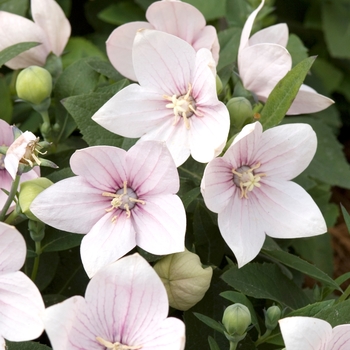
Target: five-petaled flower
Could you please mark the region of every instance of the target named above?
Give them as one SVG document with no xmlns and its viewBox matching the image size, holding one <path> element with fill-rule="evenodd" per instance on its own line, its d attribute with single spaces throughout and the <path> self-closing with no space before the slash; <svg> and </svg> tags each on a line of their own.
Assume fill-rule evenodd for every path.
<svg viewBox="0 0 350 350">
<path fill-rule="evenodd" d="M 44 304 L 40 292 L 32 281 L 22 272 L 18 271 L 24 263 L 27 251 L 25 242 L 21 234 L 15 228 L 4 223 L 0 222 L 0 297 L 1 311 L 0 334 L 0 345 L 1 349 L 5 349 L 5 343 L 4 338 L 10 341 L 24 341 L 37 338 L 44 331 L 44 326 L 42 318 L 44 311 Z"/>
<path fill-rule="evenodd" d="M 54 350 L 78 350 L 82 349 L 95 350 L 105 349 L 114 350 L 140 350 L 154 349 L 183 350 L 185 343 L 185 328 L 183 322 L 175 318 L 167 317 L 169 305 L 165 289 L 160 279 L 150 265 L 138 253 L 123 258 L 103 268 L 92 278 L 87 287 L 84 298 L 80 296 L 76 296 L 46 309 L 44 321 L 46 330 Z"/>
<path fill-rule="evenodd" d="M 229 129 L 229 114 L 224 104 L 218 100 L 216 92 L 216 79 L 212 72 L 212 55 L 208 49 L 200 49 L 197 53 L 192 46 L 185 41 L 167 33 L 154 30 L 142 30 L 137 33 L 133 48 L 133 60 L 135 72 L 139 84 L 131 84 L 119 92 L 95 113 L 93 120 L 112 132 L 126 137 L 137 138 L 141 136 L 141 140 L 150 140 L 165 141 L 174 159 L 177 166 L 185 162 L 190 155 L 199 162 L 208 162 L 220 153 L 225 145 Z"/>
<path fill-rule="evenodd" d="M 174 35 L 188 42 L 197 51 L 202 48 L 206 48 L 210 50 L 216 63 L 218 62 L 219 52 L 219 45 L 216 30 L 213 26 L 207 25 L 204 17 L 200 11 L 193 6 L 187 3 L 179 1 L 156 1 L 147 8 L 146 17 L 149 22 L 131 22 L 120 26 L 112 32 L 106 43 L 107 53 L 110 61 L 117 70 L 126 77 L 137 82 L 138 78 L 134 71 L 132 59 L 132 49 L 133 43 L 136 33 L 139 29 L 154 29 Z"/>
<path fill-rule="evenodd" d="M 245 126 L 222 158 L 216 158 L 207 165 L 202 181 L 202 192 L 205 203 L 211 211 L 218 213 L 218 221 L 220 232 L 228 245 L 234 253 L 240 267 L 254 259 L 259 252 L 265 240 L 265 234 L 275 238 L 288 238 L 307 237 L 325 233 L 327 229 L 322 215 L 316 204 L 303 188 L 290 180 L 297 176 L 309 165 L 316 151 L 317 141 L 315 133 L 308 124 L 292 124 L 280 126 L 267 130 L 263 134 L 261 124 L 257 122 Z"/>
<path fill-rule="evenodd" d="M 128 151 L 109 146 L 96 146 L 76 151 L 71 158 L 70 163 L 72 170 L 77 176 L 60 181 L 42 192 L 32 203 L 31 210 L 37 218 L 56 228 L 75 233 L 87 233 L 81 243 L 81 256 L 85 270 L 90 277 L 102 267 L 120 258 L 137 245 L 152 254 L 163 255 L 183 251 L 186 222 L 185 210 L 179 197 L 175 194 L 179 189 L 179 178 L 175 164 L 164 143 L 148 141 L 136 144 Z"/>
<path fill-rule="evenodd" d="M 57 57 L 61 55 L 70 36 L 71 30 L 70 24 L 64 13 L 55 0 L 31 0 L 31 12 L 34 22 L 18 15 L 3 11 L 0 11 L 0 51 L 15 44 L 23 42 L 37 42 L 42 44 L 20 54 L 6 63 L 9 68 L 14 69 L 26 68 L 32 65 L 44 66 L 47 57 L 52 51 Z"/>
<path fill-rule="evenodd" d="M 328 322 L 320 319 L 309 317 L 296 316 L 294 317 L 288 317 L 280 320 L 279 323 L 286 350 L 346 350 L 350 349 L 350 325 L 348 324 L 339 325 L 333 328 Z"/>
<path fill-rule="evenodd" d="M 244 26 L 241 37 L 238 55 L 238 67 L 240 77 L 245 88 L 255 94 L 259 100 L 265 102 L 273 89 L 276 85 L 287 73 L 292 67 L 292 61 L 291 56 L 285 47 L 288 41 L 288 28 L 286 24 L 280 24 L 274 25 L 259 31 L 249 38 L 255 18 L 264 4 L 264 0 L 262 1 L 258 8 L 251 13 Z M 312 113 L 320 111 L 330 106 L 334 101 L 318 93 L 308 86 L 303 84 L 287 113 L 290 115 Z"/>
</svg>

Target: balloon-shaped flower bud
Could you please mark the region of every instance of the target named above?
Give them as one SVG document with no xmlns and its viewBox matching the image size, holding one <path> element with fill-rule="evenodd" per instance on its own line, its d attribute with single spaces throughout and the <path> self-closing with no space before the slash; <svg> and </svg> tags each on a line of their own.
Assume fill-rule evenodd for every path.
<svg viewBox="0 0 350 350">
<path fill-rule="evenodd" d="M 16 85 L 16 89 L 18 97 L 22 99 L 35 105 L 38 105 L 42 103 L 51 96 L 52 88 L 52 78 L 49 72 L 45 69 L 41 67 L 37 66 L 30 66 L 20 72 L 17 78 Z"/>
<path fill-rule="evenodd" d="M 244 125 L 252 121 L 254 115 L 252 107 L 250 101 L 243 97 L 235 97 L 230 99 L 226 105 L 230 115 L 231 126 L 240 131 Z"/>
<path fill-rule="evenodd" d="M 225 309 L 222 321 L 223 324 L 226 329 L 225 335 L 227 339 L 231 342 L 237 343 L 245 337 L 248 326 L 251 324 L 251 315 L 249 309 L 245 305 L 238 303 L 229 306 Z"/>
<path fill-rule="evenodd" d="M 277 306 L 275 305 L 270 307 L 264 312 L 265 314 L 265 325 L 268 330 L 272 330 L 276 328 L 278 324 L 279 319 L 280 319 L 282 314 L 281 309 Z"/>
<path fill-rule="evenodd" d="M 211 267 L 203 268 L 198 255 L 186 250 L 184 252 L 168 255 L 157 262 L 154 267 L 155 270 L 161 279 L 166 289 L 168 296 L 170 306 L 179 310 L 186 311 L 200 301 L 204 296 L 209 287 L 213 272 Z"/>
<path fill-rule="evenodd" d="M 19 204 L 23 213 L 30 219 L 35 221 L 39 221 L 34 214 L 30 211 L 30 206 L 32 202 L 40 193 L 53 184 L 49 179 L 41 177 L 35 179 L 23 182 L 20 186 L 19 199 Z"/>
</svg>

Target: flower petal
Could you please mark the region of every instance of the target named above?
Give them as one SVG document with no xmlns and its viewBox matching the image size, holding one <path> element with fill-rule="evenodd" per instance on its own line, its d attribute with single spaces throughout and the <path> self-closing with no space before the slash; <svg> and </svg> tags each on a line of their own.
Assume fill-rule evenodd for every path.
<svg viewBox="0 0 350 350">
<path fill-rule="evenodd" d="M 13 130 L 12 126 L 11 126 L 6 122 L 5 121 L 0 119 L 0 144 L 2 145 L 9 146 L 13 143 L 14 139 Z M 0 15 L 1 17 L 1 13 L 0 11 Z M 0 166 L 2 165 L 1 163 Z"/>
<path fill-rule="evenodd" d="M 265 101 L 277 83 L 285 76 L 292 66 L 292 60 L 288 51 L 282 46 L 275 44 L 259 44 L 245 48 L 239 54 L 238 64 L 239 68 L 239 73 L 245 88 L 255 93 L 261 101 Z"/>
<path fill-rule="evenodd" d="M 132 48 L 135 37 L 138 30 L 143 29 L 153 29 L 153 27 L 150 23 L 146 22 L 131 22 L 120 26 L 113 31 L 109 37 L 106 43 L 106 48 L 108 57 L 114 68 L 120 72 L 124 76 L 134 81 L 137 81 L 133 66 L 132 59 Z"/>
<path fill-rule="evenodd" d="M 46 36 L 43 30 L 33 22 L 25 18 L 8 12 L 0 11 L 0 35 L 1 39 L 0 46 L 0 51 L 12 45 L 23 42 L 37 42 L 43 44 L 24 52 L 7 62 L 5 65 L 12 69 L 16 69 L 25 68 L 31 65 L 36 65 L 43 66 L 49 53 L 49 49 Z"/>
<path fill-rule="evenodd" d="M 198 52 L 201 48 L 205 48 L 210 50 L 214 60 L 217 65 L 217 62 L 218 64 L 220 47 L 217 34 L 215 27 L 211 26 L 212 25 L 207 25 L 200 31 L 194 39 L 192 43 L 193 48 Z"/>
<path fill-rule="evenodd" d="M 175 195 L 158 195 L 145 198 L 146 204 L 133 210 L 132 215 L 134 221 L 134 225 L 136 233 L 136 244 L 143 249 L 153 254 L 160 255 L 164 255 L 184 251 L 184 239 L 186 227 L 186 216 L 184 207 L 179 197 Z"/>
<path fill-rule="evenodd" d="M 0 274 L 18 271 L 23 265 L 25 260 L 26 254 L 26 245 L 23 237 L 14 227 L 1 222 L 0 223 Z"/>
<path fill-rule="evenodd" d="M 40 26 L 43 30 L 47 37 L 48 46 L 50 51 L 52 51 L 55 55 L 60 56 L 62 53 L 67 43 L 71 33 L 71 28 L 70 24 L 63 11 L 56 1 L 52 0 L 31 0 L 31 11 L 34 22 Z"/>
<path fill-rule="evenodd" d="M 323 320 L 315 318 L 295 316 L 296 317 L 289 317 L 279 320 L 280 327 L 286 348 L 286 350 L 311 350 L 328 349 L 327 345 L 328 341 L 331 337 L 332 332 L 332 328 L 330 324 Z"/>
<path fill-rule="evenodd" d="M 264 223 L 260 225 L 268 235 L 275 238 L 295 238 L 316 236 L 324 233 L 328 230 L 321 212 L 311 197 L 302 187 L 295 183 L 290 181 L 276 181 L 267 177 L 262 177 L 260 183 L 262 187 L 256 188 L 249 195 L 254 201 L 255 211 L 255 215 L 264 218 Z"/>
<path fill-rule="evenodd" d="M 263 29 L 257 32 L 249 38 L 249 46 L 252 46 L 258 44 L 268 43 L 272 43 L 280 45 L 286 47 L 288 42 L 289 36 L 289 32 L 288 27 L 285 23 L 281 23 Z"/>
<path fill-rule="evenodd" d="M 126 218 L 125 211 L 119 210 L 116 215 L 116 212 L 106 214 L 97 222 L 83 239 L 81 245 L 81 257 L 84 268 L 90 278 L 100 269 L 106 265 L 111 263 L 120 258 L 136 246 L 135 235 L 135 231 L 133 227 L 131 218 Z M 116 220 L 112 222 L 113 216 L 117 216 Z M 134 215 L 135 207 L 132 211 L 132 215 Z"/>
<path fill-rule="evenodd" d="M 153 141 L 145 141 L 138 143 L 129 150 L 126 157 L 126 164 L 130 187 L 136 192 L 138 196 L 142 196 L 155 195 L 164 193 L 169 194 L 173 194 L 178 192 L 180 186 L 178 173 L 173 159 L 169 151 L 164 143 Z"/>
<path fill-rule="evenodd" d="M 44 304 L 40 292 L 32 281 L 25 275 L 19 271 L 12 273 L 4 274 L 0 276 L 0 296 L 1 312 L 0 323 L 1 335 L 5 338 L 11 341 L 23 341 L 37 338 L 43 332 L 44 328 L 42 317 L 44 310 Z"/>
<path fill-rule="evenodd" d="M 106 197 L 102 196 L 101 190 L 94 188 L 81 177 L 72 177 L 61 181 L 51 186 L 38 195 L 32 203 L 30 208 L 34 215 L 44 222 L 54 227 L 65 231 L 77 233 L 86 233 L 90 231 L 92 227 L 100 218 L 104 216 L 109 205 L 110 200 Z"/>
<path fill-rule="evenodd" d="M 332 337 L 328 345 L 329 350 L 346 350 L 350 348 L 350 325 L 348 324 L 343 324 L 345 325 L 340 325 L 335 327 L 332 332 Z"/>
<path fill-rule="evenodd" d="M 268 177 L 280 180 L 289 180 L 294 178 L 307 168 L 315 154 L 317 146 L 317 137 L 310 125 L 294 123 L 279 126 L 266 130 L 262 135 L 260 142 L 255 154 L 253 163 L 261 162 L 261 166 L 258 171 L 260 173 L 265 173 Z"/>
<path fill-rule="evenodd" d="M 188 89 L 188 85 L 191 81 L 191 76 L 194 66 L 196 53 L 192 46 L 185 41 L 179 38 L 167 33 L 154 30 L 149 30 L 145 29 L 138 32 L 135 38 L 133 49 L 133 63 L 135 72 L 137 79 L 141 86 L 154 89 L 162 94 L 171 96 L 176 95 L 185 95 Z"/>
<path fill-rule="evenodd" d="M 298 93 L 291 106 L 287 112 L 287 115 L 303 114 L 314 113 L 325 109 L 335 102 L 331 99 L 316 92 L 316 91 L 305 85 L 302 85 Z"/>
<path fill-rule="evenodd" d="M 93 147 L 90 147 L 76 151 L 72 156 L 70 160 L 71 169 L 76 175 L 80 175 L 82 177 L 93 187 L 102 191 L 106 191 L 114 193 L 118 189 L 123 187 L 123 182 L 127 179 L 125 167 L 125 162 L 126 152 L 122 149 L 110 146 L 97 146 Z"/>
</svg>

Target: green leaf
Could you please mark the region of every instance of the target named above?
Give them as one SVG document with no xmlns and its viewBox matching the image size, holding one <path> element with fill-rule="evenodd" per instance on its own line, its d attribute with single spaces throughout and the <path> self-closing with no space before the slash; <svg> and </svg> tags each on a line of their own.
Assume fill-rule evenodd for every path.
<svg viewBox="0 0 350 350">
<path fill-rule="evenodd" d="M 335 289 L 341 291 L 341 289 L 335 281 L 327 275 L 327 274 L 308 262 L 294 255 L 284 251 L 278 250 L 280 251 L 274 250 L 269 251 L 264 249 L 263 253 L 279 261 L 283 264 L 303 273 L 326 285 L 331 286 Z"/>
<path fill-rule="evenodd" d="M 136 21 L 145 21 L 145 15 L 143 10 L 135 4 L 127 1 L 123 1 L 116 4 L 112 4 L 100 12 L 98 13 L 97 17 L 103 21 L 115 25 L 121 25 L 125 23 Z"/>
<path fill-rule="evenodd" d="M 88 61 L 88 65 L 97 72 L 102 75 L 106 76 L 106 77 L 115 81 L 119 81 L 120 80 L 125 79 L 111 64 L 111 63 L 104 61 L 100 59 L 93 59 L 95 60 L 90 60 Z"/>
<path fill-rule="evenodd" d="M 240 268 L 234 266 L 227 271 L 222 276 L 223 280 L 232 287 L 244 294 L 259 299 L 268 299 L 274 301 L 290 308 L 293 310 L 304 306 L 310 303 L 309 299 L 303 291 L 291 280 L 287 278 L 275 264 L 270 264 L 266 263 L 262 264 L 250 263 Z"/>
<path fill-rule="evenodd" d="M 208 338 L 208 342 L 210 347 L 210 350 L 220 350 L 220 349 L 217 343 L 214 338 L 213 339 L 210 335 Z"/>
<path fill-rule="evenodd" d="M 343 79 L 343 74 L 341 70 L 326 60 L 319 57 L 315 62 L 312 68 L 312 72 L 321 82 L 324 89 L 326 93 L 330 94 L 336 90 L 340 85 Z M 332 79 L 328 78 L 332 76 Z"/>
<path fill-rule="evenodd" d="M 1 119 L 7 122 L 7 123 L 11 123 L 12 114 L 13 110 L 13 106 L 11 96 L 10 90 L 7 84 L 6 83 L 5 77 L 1 76 L 0 77 L 0 97 L 1 115 Z"/>
<path fill-rule="evenodd" d="M 222 17 L 224 17 L 226 12 L 226 0 L 204 0 L 206 1 L 200 0 L 186 0 L 185 2 L 189 3 L 196 7 L 204 16 L 207 21 L 215 19 Z"/>
<path fill-rule="evenodd" d="M 315 57 L 309 57 L 298 64 L 290 71 L 286 75 L 283 79 L 280 80 L 270 94 L 262 111 L 260 120 L 265 130 L 279 124 L 286 114 L 298 92 L 300 87 L 303 82 L 315 59 Z"/>
<path fill-rule="evenodd" d="M 0 10 L 16 14 L 20 16 L 25 17 L 27 13 L 29 6 L 29 0 L 8 0 L 6 1 L 2 1 L 2 3 L 0 6 Z"/>
<path fill-rule="evenodd" d="M 216 321 L 211 318 L 206 316 L 199 313 L 194 312 L 193 314 L 200 320 L 207 325 L 217 331 L 223 334 L 224 334 L 225 328 L 222 324 Z"/>
<path fill-rule="evenodd" d="M 314 317 L 323 319 L 330 323 L 332 327 L 334 327 L 343 324 L 349 324 L 350 322 L 350 300 L 346 300 L 338 304 L 334 304 L 328 307 L 324 308 L 314 315 Z"/>
<path fill-rule="evenodd" d="M 14 342 L 6 341 L 7 350 L 47 350 L 51 349 L 51 348 L 45 345 L 37 343 L 38 342 Z"/>
<path fill-rule="evenodd" d="M 220 55 L 218 64 L 217 71 L 221 70 L 224 67 L 235 62 L 236 62 L 241 33 L 241 28 L 236 27 L 232 27 L 218 33 L 218 35 L 220 46 Z"/>
<path fill-rule="evenodd" d="M 192 203 L 200 194 L 200 189 L 197 187 L 196 187 L 191 190 L 185 193 L 181 198 L 185 208 L 186 210 L 190 203 Z"/>
<path fill-rule="evenodd" d="M 349 233 L 350 231 L 350 216 L 349 214 L 343 205 L 340 203 L 341 210 L 348 230 Z"/>
<path fill-rule="evenodd" d="M 58 230 L 52 228 L 48 228 L 45 233 L 45 236 L 42 242 L 42 252 L 50 252 L 66 250 L 80 245 L 82 239 L 85 235 L 79 234 L 71 233 Z"/>
<path fill-rule="evenodd" d="M 306 306 L 297 310 L 291 311 L 293 312 L 288 313 L 287 317 L 294 316 L 298 316 L 313 317 L 318 313 L 324 309 L 331 307 L 334 303 L 334 302 L 333 298 L 332 300 L 328 300 L 314 303 Z"/>
<path fill-rule="evenodd" d="M 306 48 L 301 40 L 298 36 L 294 34 L 290 34 L 288 42 L 287 47 L 286 47 L 289 53 L 291 54 L 292 58 L 293 67 L 300 62 L 308 57 L 307 53 L 308 49 Z"/>
<path fill-rule="evenodd" d="M 26 51 L 30 49 L 39 45 L 41 43 L 33 42 L 24 42 L 22 43 L 18 43 L 6 48 L 0 52 L 0 67 L 13 58 Z"/>
</svg>

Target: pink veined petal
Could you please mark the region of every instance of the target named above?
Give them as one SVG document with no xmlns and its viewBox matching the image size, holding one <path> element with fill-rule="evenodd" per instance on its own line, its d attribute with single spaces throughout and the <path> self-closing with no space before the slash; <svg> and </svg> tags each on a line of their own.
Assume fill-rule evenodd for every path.
<svg viewBox="0 0 350 350">
<path fill-rule="evenodd" d="M 120 342 L 125 345 L 130 345 L 132 346 L 141 345 L 143 349 L 146 341 L 153 336 L 159 327 L 165 321 L 168 311 L 168 301 L 165 289 L 160 279 L 150 265 L 142 258 L 138 254 L 134 254 L 107 266 L 96 274 L 87 287 L 85 297 L 91 313 L 94 317 L 95 329 L 100 332 L 100 337 L 112 342 Z"/>
<path fill-rule="evenodd" d="M 150 5 L 147 10 L 146 15 L 147 20 L 158 30 L 174 35 L 186 41 L 192 45 L 193 41 L 197 34 L 206 24 L 205 18 L 199 10 L 190 4 L 183 2 L 177 2 L 157 1 Z"/>
<path fill-rule="evenodd" d="M 232 165 L 232 169 L 236 169 L 244 165 L 252 166 L 256 164 L 251 164 L 260 145 L 262 134 L 262 125 L 258 122 L 246 125 L 242 130 L 237 136 L 229 148 L 224 155 L 223 158 Z"/>
<path fill-rule="evenodd" d="M 48 46 L 50 51 L 52 51 L 55 55 L 60 56 L 62 53 L 66 45 L 71 33 L 71 28 L 70 24 L 63 11 L 56 1 L 52 0 L 31 0 L 31 10 L 34 21 L 37 24 L 42 28 L 47 37 Z"/>
<path fill-rule="evenodd" d="M 245 48 L 249 45 L 249 39 L 253 24 L 258 13 L 260 11 L 264 4 L 264 0 L 262 0 L 261 3 L 256 10 L 255 10 L 251 13 L 246 21 L 242 31 L 240 42 L 239 50 L 239 54 Z"/>
<path fill-rule="evenodd" d="M 178 192 L 180 186 L 178 173 L 173 159 L 165 143 L 153 141 L 140 141 L 128 151 L 126 158 L 126 164 L 130 187 L 136 192 L 138 196 L 151 195 L 155 195 L 165 193 L 173 194 Z"/>
<path fill-rule="evenodd" d="M 298 93 L 291 106 L 287 112 L 287 115 L 306 114 L 310 113 L 314 113 L 325 109 L 335 102 L 331 99 L 316 92 L 316 91 L 305 85 L 302 85 Z"/>
<path fill-rule="evenodd" d="M 323 320 L 315 318 L 296 316 L 294 317 L 289 317 L 279 320 L 279 323 L 283 339 L 287 350 L 326 350 L 327 343 L 331 337 L 332 332 L 332 328 L 330 324 Z"/>
<path fill-rule="evenodd" d="M 143 29 L 152 29 L 154 28 L 150 23 L 146 22 L 131 22 L 120 26 L 113 31 L 109 37 L 106 43 L 106 48 L 108 57 L 111 63 L 114 67 L 117 70 L 124 76 L 134 81 L 137 81 L 133 66 L 132 59 L 132 48 L 135 36 L 138 30 Z"/>
<path fill-rule="evenodd" d="M 83 239 L 81 245 L 81 257 L 85 271 L 90 278 L 101 268 L 117 260 L 130 251 L 136 245 L 135 236 L 135 230 L 133 226 L 131 218 L 127 218 L 124 210 L 118 210 L 110 213 L 107 213 L 97 222 Z M 134 215 L 135 206 L 131 215 Z M 113 221 L 112 220 L 114 216 L 118 217 Z"/>
<path fill-rule="evenodd" d="M 240 268 L 254 259 L 260 251 L 263 245 L 265 239 L 265 235 L 263 226 L 264 220 L 260 215 L 257 215 L 255 203 L 251 199 L 251 193 L 248 194 L 249 199 L 240 199 L 241 191 L 237 186 L 235 192 L 226 208 L 218 214 L 218 223 L 221 234 L 227 244 L 233 252 L 237 260 L 238 266 Z"/>
<path fill-rule="evenodd" d="M 119 92 L 103 105 L 94 115 L 92 119 L 103 127 L 112 132 L 126 137 L 137 138 L 159 127 L 165 120 L 170 119 L 173 114 L 172 110 L 165 107 L 168 102 L 163 98 L 162 94 L 144 88 L 136 84 L 131 84 Z"/>
<path fill-rule="evenodd" d="M 32 281 L 25 275 L 22 272 L 18 271 L 13 273 L 4 274 L 0 276 L 0 325 L 1 335 L 5 338 L 11 341 L 23 341 L 37 338 L 43 332 L 44 328 L 42 317 L 44 310 L 44 304 L 40 292 Z"/>
<path fill-rule="evenodd" d="M 9 146 L 13 143 L 14 139 L 13 130 L 12 126 L 11 126 L 6 122 L 5 121 L 0 119 L 0 144 L 2 145 Z M 1 11 L 0 14 L 1 16 Z M 1 163 L 0 165 L 1 167 Z"/>
<path fill-rule="evenodd" d="M 100 190 L 115 193 L 118 189 L 123 188 L 123 182 L 127 179 L 125 161 L 126 151 L 112 146 L 96 146 L 94 147 L 90 147 L 76 151 L 72 156 L 70 160 L 71 169 L 76 175 L 80 175 L 82 177 L 93 187 Z"/>
<path fill-rule="evenodd" d="M 179 319 L 170 317 L 165 320 L 161 323 L 159 328 L 154 333 L 149 335 L 149 338 L 145 341 L 145 345 L 141 349 L 148 350 L 161 350 L 165 349 L 170 350 L 183 350 L 185 347 L 185 328 L 183 323 Z"/>
<path fill-rule="evenodd" d="M 133 65 L 137 79 L 141 86 L 151 88 L 161 93 L 169 96 L 176 95 L 185 95 L 188 90 L 188 85 L 191 81 L 191 75 L 194 68 L 196 53 L 192 46 L 185 41 L 177 37 L 167 33 L 154 30 L 145 29 L 138 32 L 136 35 L 133 47 Z"/>
<path fill-rule="evenodd" d="M 144 198 L 146 204 L 138 207 L 137 210 L 133 209 L 132 216 L 136 233 L 136 244 L 143 249 L 152 254 L 163 255 L 184 251 L 184 239 L 186 228 L 186 216 L 184 207 L 179 197 L 175 195 L 157 195 Z"/>
<path fill-rule="evenodd" d="M 281 180 L 291 180 L 307 168 L 315 154 L 317 146 L 317 137 L 310 125 L 293 123 L 279 126 L 266 130 L 262 135 L 258 148 L 254 156 L 254 164 L 260 162 L 261 166 L 256 172 L 264 173 L 270 178 Z"/>
<path fill-rule="evenodd" d="M 210 50 L 214 60 L 217 65 L 217 62 L 218 64 L 220 47 L 217 34 L 215 27 L 211 26 L 212 25 L 207 25 L 200 31 L 194 39 L 192 45 L 196 51 L 198 51 L 202 48 L 206 48 Z"/>
<path fill-rule="evenodd" d="M 222 158 L 216 158 L 209 163 L 205 169 L 202 181 L 202 193 L 206 206 L 212 211 L 216 213 L 222 212 L 228 205 L 235 192 L 236 187 L 233 182 L 232 166 L 228 163 Z"/>
<path fill-rule="evenodd" d="M 238 63 L 240 76 L 245 88 L 255 93 L 261 101 L 265 101 L 276 84 L 285 76 L 292 66 L 292 60 L 290 54 L 283 46 L 275 44 L 258 44 L 246 48 L 239 53 Z"/>
<path fill-rule="evenodd" d="M 288 42 L 289 36 L 289 32 L 288 27 L 285 23 L 281 23 L 263 29 L 257 32 L 249 38 L 249 47 L 257 44 L 272 43 L 280 45 L 286 47 Z"/>
<path fill-rule="evenodd" d="M 101 346 L 95 339 L 98 335 L 92 320 L 84 298 L 80 296 L 74 296 L 61 303 L 53 305 L 46 309 L 44 319 L 45 329 L 52 345 L 55 350 L 79 350 L 83 349 L 96 350 L 100 350 Z"/>
<path fill-rule="evenodd" d="M 261 187 L 253 189 L 252 193 L 248 195 L 254 200 L 255 215 L 264 219 L 260 227 L 270 236 L 276 238 L 295 238 L 308 237 L 322 234 L 327 231 L 326 223 L 319 209 L 311 197 L 302 187 L 295 183 L 290 181 L 275 181 L 268 177 L 262 177 L 260 182 Z"/>
<path fill-rule="evenodd" d="M 7 62 L 5 65 L 12 69 L 18 69 L 27 67 L 31 65 L 37 65 L 42 66 L 45 62 L 50 49 L 49 49 L 45 33 L 40 27 L 33 22 L 25 18 L 8 12 L 0 11 L 0 35 L 1 39 L 0 46 L 0 51 L 12 45 L 23 42 L 38 42 L 43 44 L 24 52 Z"/>
<path fill-rule="evenodd" d="M 25 260 L 26 254 L 26 245 L 23 237 L 14 227 L 1 222 L 0 223 L 0 275 L 6 273 L 18 271 L 23 265 Z"/>
<path fill-rule="evenodd" d="M 332 337 L 330 341 L 329 340 L 328 349 L 331 350 L 346 350 L 350 348 L 350 325 L 348 324 L 343 324 L 345 325 L 340 325 L 335 327 L 332 332 Z"/>
<path fill-rule="evenodd" d="M 96 222 L 105 215 L 106 211 L 110 206 L 110 198 L 102 196 L 102 191 L 93 187 L 80 177 L 72 177 L 58 182 L 39 194 L 32 203 L 30 208 L 34 215 L 44 222 L 54 227 L 65 231 L 77 233 L 88 233 Z"/>
</svg>

